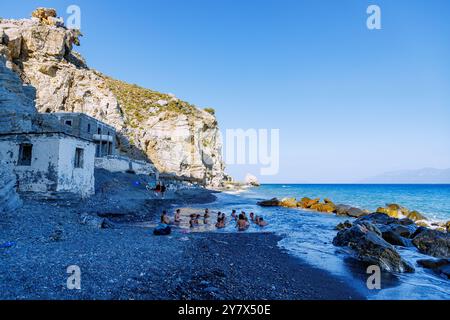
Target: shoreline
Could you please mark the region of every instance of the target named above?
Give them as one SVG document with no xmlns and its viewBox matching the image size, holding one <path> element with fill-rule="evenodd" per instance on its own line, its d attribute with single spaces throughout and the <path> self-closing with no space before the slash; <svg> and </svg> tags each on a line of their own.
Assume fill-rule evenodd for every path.
<svg viewBox="0 0 450 320">
<path fill-rule="evenodd" d="M 197 189 L 194 194 L 190 191 L 184 193 L 184 197 L 166 201 L 138 200 L 124 199 L 134 204 L 125 211 L 120 208 L 123 203 L 116 203 L 113 196 L 103 212 L 110 212 L 115 207 L 117 216 L 112 215 L 109 219 L 115 223 L 113 228 L 101 229 L 79 223 L 79 215 L 89 208 L 99 213 L 99 208 L 91 208 L 94 199 L 79 203 L 67 201 L 38 201 L 26 200 L 23 208 L 1 218 L 0 243 L 14 243 L 9 247 L 0 249 L 2 264 L 0 275 L 0 300 L 31 299 L 95 299 L 192 300 L 221 299 L 226 300 L 279 299 L 283 300 L 306 299 L 365 299 L 355 290 L 345 284 L 344 280 L 291 255 L 277 246 L 280 237 L 272 233 L 228 233 L 210 232 L 186 234 L 175 229 L 171 236 L 154 236 L 151 229 L 128 226 L 127 221 L 138 219 L 158 219 L 156 208 L 178 205 L 210 203 L 215 200 L 214 192 L 206 190 L 199 195 Z M 81 270 L 81 290 L 68 290 L 66 284 L 68 275 L 66 268 L 71 265 L 78 265 Z M 149 212 L 130 216 L 130 212 L 140 208 Z"/>
</svg>

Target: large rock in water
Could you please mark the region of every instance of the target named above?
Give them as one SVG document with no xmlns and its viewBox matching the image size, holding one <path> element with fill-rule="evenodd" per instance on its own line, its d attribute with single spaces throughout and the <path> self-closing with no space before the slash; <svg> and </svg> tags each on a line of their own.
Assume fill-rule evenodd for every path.
<svg viewBox="0 0 450 320">
<path fill-rule="evenodd" d="M 21 207 L 22 203 L 21 199 L 19 197 L 16 192 L 16 178 L 12 172 L 10 171 L 8 167 L 0 162 L 0 214 L 10 212 L 17 209 Z"/>
<path fill-rule="evenodd" d="M 414 272 L 414 268 L 400 256 L 393 246 L 381 238 L 381 232 L 373 225 L 361 222 L 347 229 L 341 230 L 333 240 L 333 244 L 336 246 L 346 246 L 353 250 L 357 259 L 367 263 L 377 265 L 382 269 L 389 272 Z"/>
<path fill-rule="evenodd" d="M 418 249 L 421 252 L 428 255 L 439 258 L 450 258 L 450 234 L 435 230 L 427 229 L 423 228 L 421 232 L 416 235 L 412 241 L 413 243 Z"/>
<path fill-rule="evenodd" d="M 369 223 L 374 225 L 380 230 L 382 238 L 389 243 L 393 245 L 402 246 L 411 246 L 411 239 L 416 232 L 417 228 L 413 221 L 405 218 L 403 219 L 398 219 L 390 217 L 384 213 L 373 213 L 368 215 L 361 217 L 354 222 L 356 224 L 365 223 L 365 224 Z"/>
<path fill-rule="evenodd" d="M 418 264 L 425 268 L 433 270 L 436 273 L 448 279 L 450 279 L 450 259 L 441 259 L 437 260 L 431 259 L 422 259 L 417 261 Z"/>
<path fill-rule="evenodd" d="M 354 207 L 347 205 L 341 204 L 337 204 L 336 207 L 335 211 L 338 216 L 347 216 L 357 218 L 364 216 L 368 214 L 367 212 L 359 208 Z"/>
<path fill-rule="evenodd" d="M 295 198 L 284 198 L 280 201 L 279 205 L 283 207 L 292 208 L 296 208 L 297 206 L 297 202 Z"/>
<path fill-rule="evenodd" d="M 56 20 L 56 11 L 49 9 L 41 8 L 33 14 L 34 18 L 17 20 L 6 19 L 0 20 L 0 56 L 11 69 L 17 73 L 24 82 L 35 89 L 36 99 L 36 107 L 39 112 L 82 112 L 116 127 L 119 151 L 132 158 L 151 161 L 155 165 L 159 172 L 170 173 L 210 186 L 220 186 L 225 178 L 223 161 L 221 152 L 222 142 L 216 118 L 211 114 L 169 94 L 164 94 L 112 79 L 94 70 L 88 68 L 82 57 L 73 50 L 73 45 L 79 45 L 79 31 L 65 28 Z"/>
<path fill-rule="evenodd" d="M 269 200 L 265 200 L 257 202 L 257 205 L 264 207 L 275 207 L 280 205 L 280 201 L 276 198 L 273 198 Z"/>
<path fill-rule="evenodd" d="M 251 174 L 247 174 L 245 177 L 245 184 L 249 185 L 250 186 L 260 186 L 260 184 L 256 176 L 255 176 Z"/>
</svg>

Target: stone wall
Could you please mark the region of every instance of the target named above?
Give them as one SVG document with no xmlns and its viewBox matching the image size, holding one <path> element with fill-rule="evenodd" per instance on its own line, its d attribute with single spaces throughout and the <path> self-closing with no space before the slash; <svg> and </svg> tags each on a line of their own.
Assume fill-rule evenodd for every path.
<svg viewBox="0 0 450 320">
<path fill-rule="evenodd" d="M 109 156 L 101 158 L 95 158 L 95 167 L 99 169 L 103 169 L 107 170 L 111 172 L 124 172 L 129 170 L 133 170 L 136 174 L 151 175 L 155 175 L 156 171 L 155 167 L 151 164 L 147 162 L 135 160 L 129 158 L 124 156 Z"/>
</svg>

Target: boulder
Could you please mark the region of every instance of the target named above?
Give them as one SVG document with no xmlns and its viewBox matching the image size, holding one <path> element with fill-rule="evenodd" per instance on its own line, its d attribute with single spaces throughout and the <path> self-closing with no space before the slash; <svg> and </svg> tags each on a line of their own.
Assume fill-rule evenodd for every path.
<svg viewBox="0 0 450 320">
<path fill-rule="evenodd" d="M 99 229 L 106 228 L 111 228 L 114 226 L 113 225 L 108 219 L 99 217 L 99 216 L 86 213 L 84 213 L 80 215 L 79 219 L 81 224 L 85 225 Z"/>
<path fill-rule="evenodd" d="M 396 218 L 401 218 L 404 216 L 408 217 L 409 211 L 409 210 L 397 204 L 387 204 L 386 207 L 379 207 L 376 212 L 379 213 L 384 213 L 391 217 Z"/>
<path fill-rule="evenodd" d="M 426 220 L 428 219 L 417 211 L 411 211 L 407 216 L 407 218 L 413 221 Z"/>
<path fill-rule="evenodd" d="M 406 225 L 404 226 L 413 225 L 415 226 L 415 225 L 414 221 L 408 218 L 401 218 L 403 219 L 399 219 L 398 222 L 401 225 Z"/>
<path fill-rule="evenodd" d="M 303 197 L 297 204 L 297 207 L 306 208 L 307 208 L 307 204 L 311 201 L 311 199 L 307 197 Z"/>
<path fill-rule="evenodd" d="M 347 215 L 351 217 L 359 218 L 363 216 L 367 215 L 367 212 L 358 208 L 352 207 L 347 211 Z"/>
<path fill-rule="evenodd" d="M 284 198 L 280 201 L 279 205 L 283 207 L 292 208 L 296 208 L 297 206 L 297 202 L 295 198 Z"/>
<path fill-rule="evenodd" d="M 245 178 L 245 184 L 251 186 L 260 186 L 260 184 L 256 176 L 249 174 L 247 174 Z"/>
<path fill-rule="evenodd" d="M 450 221 L 447 221 L 446 224 L 446 231 L 449 232 L 450 232 Z"/>
<path fill-rule="evenodd" d="M 400 236 L 406 238 L 411 238 L 414 233 L 416 232 L 417 228 L 415 225 L 404 225 L 396 223 L 390 223 L 392 224 L 384 225 L 378 225 L 379 228 L 382 233 L 384 232 L 391 231 Z"/>
<path fill-rule="evenodd" d="M 421 252 L 428 255 L 439 258 L 450 258 L 450 233 L 445 233 L 435 230 L 428 229 L 424 228 L 414 237 L 412 242 L 418 249 Z"/>
<path fill-rule="evenodd" d="M 362 217 L 357 220 L 356 222 L 362 222 L 364 221 L 376 224 L 385 225 L 392 224 L 390 223 L 395 223 L 400 220 L 391 217 L 384 213 L 383 213 L 375 212 L 377 213 L 372 213 Z"/>
<path fill-rule="evenodd" d="M 391 217 L 396 218 L 400 218 L 401 216 L 401 214 L 399 210 L 387 208 L 382 207 L 378 207 L 376 211 L 378 213 L 383 213 Z"/>
<path fill-rule="evenodd" d="M 336 214 L 340 216 L 347 216 L 348 211 L 352 208 L 351 206 L 342 204 L 338 204 L 337 206 L 336 204 Z"/>
<path fill-rule="evenodd" d="M 427 227 L 419 226 L 418 227 L 416 230 L 410 237 L 412 239 L 414 238 L 422 232 L 428 230 L 428 228 Z"/>
<path fill-rule="evenodd" d="M 321 212 L 328 213 L 332 213 L 336 210 L 336 206 L 331 202 L 327 202 L 329 203 L 317 203 L 312 205 L 309 209 L 315 210 Z"/>
<path fill-rule="evenodd" d="M 387 242 L 380 236 L 381 232 L 373 225 L 366 222 L 362 222 L 347 229 L 339 231 L 337 235 L 333 240 L 333 244 L 336 246 L 346 246 L 353 250 L 357 259 L 370 264 L 376 264 L 382 269 L 389 272 L 414 272 L 414 268 L 407 261 L 403 260 L 393 246 Z"/>
<path fill-rule="evenodd" d="M 416 221 L 415 224 L 420 227 L 429 228 L 431 227 L 431 224 L 425 220 L 419 220 L 421 221 Z"/>
<path fill-rule="evenodd" d="M 333 203 L 329 198 L 325 198 L 324 201 L 324 203 Z"/>
<path fill-rule="evenodd" d="M 312 199 L 306 204 L 306 208 L 309 208 L 314 205 L 319 203 L 320 202 L 320 198 L 315 198 L 317 199 Z"/>
<path fill-rule="evenodd" d="M 392 230 L 388 230 L 383 232 L 382 233 L 382 238 L 386 241 L 392 245 L 405 247 L 410 246 L 410 244 L 407 239 L 403 238 L 403 237 L 396 233 Z"/>
<path fill-rule="evenodd" d="M 257 202 L 257 205 L 264 207 L 271 207 L 278 206 L 280 205 L 280 201 L 276 198 L 273 198 L 269 200 L 265 200 Z"/>
<path fill-rule="evenodd" d="M 417 263 L 423 267 L 432 270 L 439 275 L 448 278 L 446 279 L 450 279 L 450 259 L 420 259 L 422 260 L 417 260 Z"/>
<path fill-rule="evenodd" d="M 344 230 L 352 227 L 353 226 L 351 222 L 347 220 L 346 221 L 339 223 L 335 228 L 335 230 Z"/>
<path fill-rule="evenodd" d="M 32 12 L 32 17 L 38 19 L 39 22 L 43 24 L 50 25 L 55 25 L 54 21 L 57 16 L 57 13 L 55 9 L 49 8 L 43 8 L 41 7 L 36 9 L 36 10 Z"/>
<path fill-rule="evenodd" d="M 416 232 L 417 228 L 413 221 L 408 219 L 398 219 L 390 217 L 383 213 L 373 213 L 366 216 L 362 217 L 358 219 L 353 223 L 357 224 L 364 223 L 369 223 L 373 224 L 377 226 L 381 232 L 381 235 L 384 240 L 393 245 L 404 246 L 410 246 L 411 244 L 409 239 L 412 238 L 413 234 Z"/>
</svg>

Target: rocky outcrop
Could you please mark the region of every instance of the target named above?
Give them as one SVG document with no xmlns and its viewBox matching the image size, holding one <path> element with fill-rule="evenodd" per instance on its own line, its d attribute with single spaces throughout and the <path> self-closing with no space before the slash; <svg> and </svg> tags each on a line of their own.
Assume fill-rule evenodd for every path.
<svg viewBox="0 0 450 320">
<path fill-rule="evenodd" d="M 273 199 L 265 200 L 257 202 L 257 205 L 264 207 L 275 207 L 280 205 L 280 201 L 276 198 L 271 198 Z"/>
<path fill-rule="evenodd" d="M 10 212 L 19 208 L 22 206 L 22 202 L 16 192 L 16 178 L 13 174 L 8 167 L 0 162 L 0 214 Z"/>
<path fill-rule="evenodd" d="M 346 220 L 346 221 L 340 223 L 335 227 L 336 228 L 334 229 L 339 231 L 347 229 L 352 227 L 353 225 L 350 221 Z"/>
<path fill-rule="evenodd" d="M 247 174 L 245 177 L 244 181 L 246 185 L 253 186 L 260 186 L 260 184 L 256 176 L 255 176 L 251 174 Z"/>
<path fill-rule="evenodd" d="M 437 274 L 448 279 L 450 279 L 450 259 L 437 259 L 439 260 L 431 259 L 422 259 L 417 261 L 418 264 L 423 267 L 427 269 L 431 269 L 432 270 Z"/>
<path fill-rule="evenodd" d="M 414 221 L 418 221 L 427 220 L 427 218 L 417 211 L 409 211 L 408 209 L 397 204 L 388 204 L 384 207 L 379 207 L 376 212 L 380 213 L 384 213 L 391 217 L 396 218 L 406 218 L 410 219 Z"/>
<path fill-rule="evenodd" d="M 417 227 L 412 220 L 408 219 L 399 219 L 393 218 L 384 213 L 373 213 L 362 217 L 354 221 L 354 224 L 366 223 L 374 225 L 380 232 L 381 237 L 390 244 L 398 246 L 412 246 L 411 239 L 416 235 Z"/>
<path fill-rule="evenodd" d="M 297 202 L 295 198 L 284 198 L 280 201 L 279 205 L 283 207 L 292 208 L 296 208 L 297 206 Z"/>
<path fill-rule="evenodd" d="M 138 160 L 150 160 L 161 173 L 171 173 L 211 186 L 220 186 L 224 178 L 224 166 L 221 154 L 222 144 L 216 118 L 210 113 L 200 109 L 171 95 L 153 91 L 112 79 L 94 70 L 88 68 L 83 58 L 73 50 L 73 46 L 79 44 L 80 31 L 65 28 L 52 10 L 41 8 L 33 13 L 33 19 L 13 20 L 3 19 L 0 23 L 0 55 L 21 80 L 35 89 L 36 107 L 39 112 L 83 112 L 117 128 L 119 152 Z"/>
<path fill-rule="evenodd" d="M 13 132 L 30 131 L 32 126 L 31 115 L 36 112 L 34 105 L 34 90 L 29 86 L 23 85 L 17 74 L 11 70 L 12 66 L 11 63 L 7 61 L 5 57 L 1 55 L 2 49 L 1 50 L 2 45 L 0 43 L 0 133 Z"/>
<path fill-rule="evenodd" d="M 397 255 L 391 251 L 395 251 L 395 246 L 401 246 L 405 247 L 414 246 L 422 253 L 439 258 L 450 258 L 450 234 L 439 231 L 417 226 L 411 219 L 405 218 L 399 219 L 391 217 L 384 213 L 373 213 L 355 220 L 352 224 L 348 221 L 338 224 L 335 229 L 339 231 L 333 242 L 336 246 L 347 246 L 354 250 L 357 254 L 358 258 L 364 261 L 370 260 L 374 256 L 379 257 L 382 248 L 387 249 L 386 258 L 397 268 L 391 268 L 391 270 L 400 270 L 402 265 L 407 269 L 403 264 L 399 262 Z M 392 246 L 386 248 L 385 242 Z M 367 250 L 374 251 L 368 254 Z M 375 239 L 376 236 L 382 239 Z M 379 262 L 385 264 L 388 262 Z"/>
<path fill-rule="evenodd" d="M 358 218 L 366 215 L 370 212 L 361 209 L 350 206 L 340 204 L 336 206 L 331 200 L 327 198 L 322 202 L 320 198 L 311 199 L 307 197 L 303 197 L 300 201 L 297 201 L 296 198 L 283 198 L 281 201 L 275 198 L 268 200 L 257 202 L 258 205 L 263 206 L 280 206 L 288 208 L 296 208 L 307 209 L 319 212 L 326 213 L 336 213 L 336 215 Z"/>
<path fill-rule="evenodd" d="M 337 236 L 333 240 L 333 245 L 341 247 L 346 247 L 350 248 L 357 259 L 364 262 L 377 265 L 383 270 L 390 272 L 414 272 L 414 269 L 411 264 L 404 260 L 402 258 L 392 245 L 387 242 L 381 237 L 381 233 L 376 226 L 366 222 L 360 222 L 362 223 L 354 224 L 351 228 L 346 228 L 338 232 Z"/>
<path fill-rule="evenodd" d="M 439 258 L 450 258 L 450 233 L 445 233 L 440 231 L 423 228 L 421 232 L 416 235 L 412 241 L 413 243 L 418 249 L 421 252 L 428 255 Z"/>
</svg>

